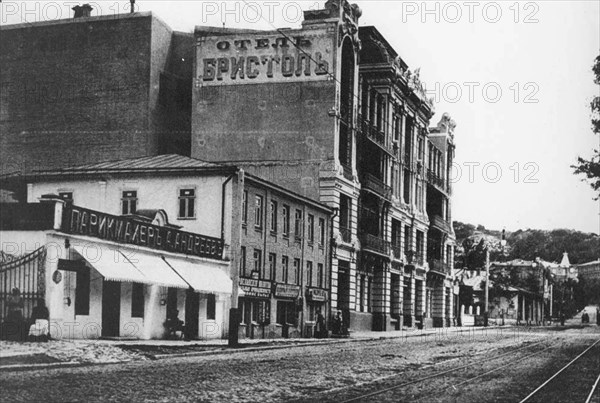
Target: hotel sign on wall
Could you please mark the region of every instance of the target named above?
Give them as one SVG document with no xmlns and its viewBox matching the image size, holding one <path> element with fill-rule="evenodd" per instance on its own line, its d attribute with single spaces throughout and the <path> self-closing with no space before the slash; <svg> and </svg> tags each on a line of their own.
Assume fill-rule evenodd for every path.
<svg viewBox="0 0 600 403">
<path fill-rule="evenodd" d="M 244 292 L 245 296 L 252 297 L 270 298 L 271 292 L 271 282 L 256 279 L 244 278 L 239 278 L 239 284 L 241 288 Z"/>
<path fill-rule="evenodd" d="M 216 259 L 222 259 L 223 241 L 219 239 L 182 231 L 171 228 L 154 225 L 128 217 L 112 215 L 88 209 L 72 206 L 64 209 L 61 231 L 71 234 L 88 236 L 114 242 L 146 247 L 159 250 Z"/>
<path fill-rule="evenodd" d="M 231 84 L 243 84 L 281 82 L 314 81 L 327 80 L 333 66 L 333 43 L 330 35 L 318 31 L 312 32 L 308 35 L 304 32 L 300 35 L 293 35 L 290 30 L 290 35 L 283 36 L 279 34 L 267 35 L 261 33 L 253 34 L 245 34 L 239 37 L 227 36 L 212 36 L 199 38 L 197 48 L 197 86 L 213 86 Z"/>
</svg>

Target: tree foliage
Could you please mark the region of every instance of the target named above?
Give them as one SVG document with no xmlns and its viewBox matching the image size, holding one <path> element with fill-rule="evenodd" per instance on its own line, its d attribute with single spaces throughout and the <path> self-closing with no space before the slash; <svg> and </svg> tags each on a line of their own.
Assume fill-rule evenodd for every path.
<svg viewBox="0 0 600 403">
<path fill-rule="evenodd" d="M 585 175 L 585 180 L 589 181 L 591 188 L 599 194 L 595 199 L 600 198 L 600 149 L 594 149 L 593 154 L 589 160 L 578 156 L 577 164 L 572 166 L 576 175 Z M 591 121 L 592 125 L 592 130 L 596 135 L 600 134 L 600 96 L 595 96 L 590 104 L 592 115 Z M 600 54 L 596 59 L 592 70 L 595 76 L 594 83 L 600 86 Z"/>
</svg>

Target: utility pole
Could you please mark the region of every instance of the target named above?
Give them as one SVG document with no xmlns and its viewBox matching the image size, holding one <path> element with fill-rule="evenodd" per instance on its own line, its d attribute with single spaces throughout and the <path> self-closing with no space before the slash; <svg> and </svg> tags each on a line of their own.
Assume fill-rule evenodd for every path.
<svg viewBox="0 0 600 403">
<path fill-rule="evenodd" d="M 486 248 L 485 265 L 486 276 L 485 285 L 485 291 L 484 318 L 484 326 L 488 326 L 488 321 L 489 299 L 489 275 L 490 263 L 490 259 L 489 244 Z"/>
</svg>

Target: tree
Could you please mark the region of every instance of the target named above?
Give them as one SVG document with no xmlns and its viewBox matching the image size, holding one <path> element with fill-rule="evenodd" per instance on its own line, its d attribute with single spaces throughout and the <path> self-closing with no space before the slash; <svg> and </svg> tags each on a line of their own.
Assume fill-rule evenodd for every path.
<svg viewBox="0 0 600 403">
<path fill-rule="evenodd" d="M 597 201 L 600 196 L 600 150 L 598 149 L 593 150 L 594 154 L 589 160 L 579 157 L 577 164 L 572 166 L 576 175 L 584 175 L 594 191 L 598 192 L 598 197 L 595 198 Z M 592 113 L 592 129 L 595 134 L 600 134 L 600 96 L 595 96 L 590 105 Z M 600 54 L 596 59 L 592 69 L 595 75 L 594 83 L 600 86 Z"/>
</svg>

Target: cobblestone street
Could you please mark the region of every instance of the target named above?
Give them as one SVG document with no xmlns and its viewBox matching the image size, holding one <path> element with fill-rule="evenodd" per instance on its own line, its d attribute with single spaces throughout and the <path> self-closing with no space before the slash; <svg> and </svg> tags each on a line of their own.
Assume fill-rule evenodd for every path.
<svg viewBox="0 0 600 403">
<path fill-rule="evenodd" d="M 0 373 L 0 384 L 4 401 L 291 401 L 342 401 L 356 391 L 367 390 L 380 382 L 394 382 L 408 377 L 425 376 L 448 366 L 463 364 L 468 361 L 510 353 L 518 348 L 527 348 L 539 342 L 544 346 L 559 342 L 566 348 L 577 341 L 584 344 L 598 338 L 598 327 L 562 331 L 548 330 L 525 332 L 521 329 L 491 329 L 484 331 L 420 337 L 351 342 L 263 351 L 239 352 L 214 356 L 175 358 L 153 361 L 149 360 L 127 363 L 74 368 Z M 475 401 L 497 401 L 491 393 L 484 394 L 475 386 L 471 386 L 466 397 L 479 396 Z M 434 400 L 452 401 L 451 396 L 441 390 Z M 535 361 L 542 368 L 551 357 Z M 396 401 L 404 399 L 384 397 L 379 400 Z M 504 370 L 504 377 L 510 377 L 511 371 Z M 428 382 L 418 388 L 427 388 Z M 499 387 L 508 387 L 500 382 Z"/>
</svg>

